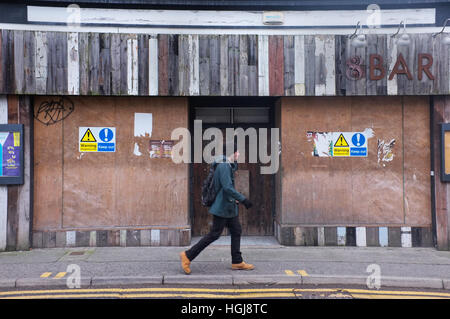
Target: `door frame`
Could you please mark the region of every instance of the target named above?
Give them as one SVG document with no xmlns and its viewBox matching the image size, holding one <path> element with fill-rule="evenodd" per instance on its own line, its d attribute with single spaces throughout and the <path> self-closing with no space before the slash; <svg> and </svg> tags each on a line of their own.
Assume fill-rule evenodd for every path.
<svg viewBox="0 0 450 319">
<path fill-rule="evenodd" d="M 253 127 L 257 128 L 266 127 L 271 128 L 275 127 L 275 109 L 278 98 L 276 97 L 245 97 L 231 96 L 229 97 L 190 97 L 188 100 L 189 116 L 188 121 L 188 129 L 192 137 L 194 127 L 195 111 L 195 107 L 252 107 L 269 107 L 269 123 L 265 124 L 257 123 L 241 123 L 237 124 L 219 123 L 203 124 L 203 128 L 214 127 L 220 128 L 233 127 L 242 127 L 244 130 L 249 127 Z M 189 205 L 188 222 L 191 228 L 191 237 L 193 233 L 194 207 L 194 161 L 193 163 L 194 155 L 191 151 L 191 161 L 189 165 Z M 272 187 L 271 194 L 272 202 L 271 217 L 271 222 L 274 223 L 276 215 L 276 174 L 272 174 Z M 275 226 L 272 226 L 272 233 L 266 236 L 275 236 Z M 191 150 L 193 150 L 194 144 L 193 137 L 191 140 Z"/>
</svg>

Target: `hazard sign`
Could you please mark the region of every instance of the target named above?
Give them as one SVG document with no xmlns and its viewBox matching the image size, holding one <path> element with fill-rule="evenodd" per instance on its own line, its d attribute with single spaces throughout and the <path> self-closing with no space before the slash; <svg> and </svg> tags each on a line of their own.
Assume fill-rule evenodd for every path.
<svg viewBox="0 0 450 319">
<path fill-rule="evenodd" d="M 116 146 L 116 136 L 115 127 L 79 127 L 79 152 L 115 152 Z"/>
<path fill-rule="evenodd" d="M 332 154 L 333 157 L 367 157 L 367 138 L 363 132 L 332 132 L 333 139 L 332 144 L 333 145 Z"/>
</svg>

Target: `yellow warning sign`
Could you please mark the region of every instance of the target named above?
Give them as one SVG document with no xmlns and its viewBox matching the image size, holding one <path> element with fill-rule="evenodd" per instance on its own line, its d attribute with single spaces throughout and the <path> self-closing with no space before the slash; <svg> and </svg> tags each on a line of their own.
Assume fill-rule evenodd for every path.
<svg viewBox="0 0 450 319">
<path fill-rule="evenodd" d="M 94 136 L 89 128 L 88 128 L 83 136 L 81 140 L 81 142 L 97 142 Z M 80 145 L 80 150 L 81 148 L 81 143 Z"/>
<path fill-rule="evenodd" d="M 348 147 L 333 148 L 333 156 L 337 157 L 341 156 L 346 157 L 350 156 L 350 148 Z"/>
<path fill-rule="evenodd" d="M 85 142 L 81 142 L 79 145 L 79 151 L 82 152 L 97 152 L 97 143 Z"/>
<path fill-rule="evenodd" d="M 336 142 L 334 146 L 335 147 L 349 147 L 349 145 L 346 140 L 343 134 L 341 133 Z"/>
</svg>

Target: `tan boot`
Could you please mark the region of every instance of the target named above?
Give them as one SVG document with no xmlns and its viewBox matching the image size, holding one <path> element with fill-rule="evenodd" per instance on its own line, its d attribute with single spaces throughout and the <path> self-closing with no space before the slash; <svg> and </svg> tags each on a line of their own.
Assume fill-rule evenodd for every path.
<svg viewBox="0 0 450 319">
<path fill-rule="evenodd" d="M 187 257 L 185 252 L 184 251 L 180 253 L 181 265 L 182 268 L 186 275 L 191 273 L 190 265 L 190 261 Z"/>
<path fill-rule="evenodd" d="M 245 263 L 246 262 L 242 262 L 238 264 L 232 264 L 232 270 L 253 270 L 255 268 L 254 265 Z"/>
</svg>

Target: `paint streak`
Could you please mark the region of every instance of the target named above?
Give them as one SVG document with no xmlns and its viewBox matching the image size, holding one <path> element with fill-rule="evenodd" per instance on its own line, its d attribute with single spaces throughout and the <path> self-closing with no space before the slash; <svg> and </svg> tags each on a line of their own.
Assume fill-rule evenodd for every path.
<svg viewBox="0 0 450 319">
<path fill-rule="evenodd" d="M 393 139 L 389 142 L 387 143 L 383 140 L 378 139 L 377 155 L 378 159 L 378 163 L 380 163 L 380 161 L 384 162 L 388 162 L 392 161 L 394 157 L 393 148 L 395 144 L 395 139 Z"/>
</svg>

